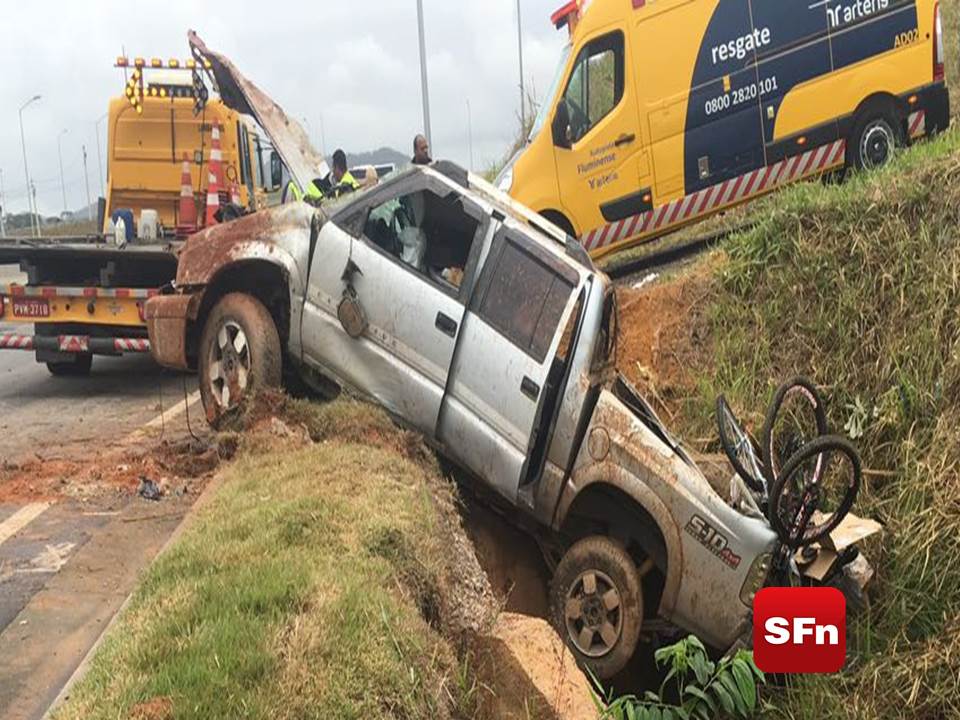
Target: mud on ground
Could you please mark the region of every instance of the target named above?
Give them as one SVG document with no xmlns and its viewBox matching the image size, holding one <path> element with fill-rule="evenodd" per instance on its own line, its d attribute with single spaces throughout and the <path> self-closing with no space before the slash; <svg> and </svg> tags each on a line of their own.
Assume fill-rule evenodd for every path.
<svg viewBox="0 0 960 720">
<path fill-rule="evenodd" d="M 70 457 L 43 456 L 38 453 L 35 458 L 21 463 L 4 463 L 0 468 L 0 503 L 22 503 L 63 499 L 95 499 L 136 493 L 144 477 L 156 483 L 162 493 L 199 494 L 220 463 L 219 448 L 208 439 L 181 441 L 157 441 L 142 439 L 105 450 L 91 449 L 85 453 L 73 450 Z"/>
<path fill-rule="evenodd" d="M 619 325 L 618 368 L 671 422 L 677 417 L 679 404 L 694 393 L 696 379 L 692 374 L 692 368 L 702 365 L 696 360 L 710 348 L 709 320 L 707 311 L 713 288 L 713 263 L 705 262 L 683 272 L 678 276 L 636 289 L 627 284 L 617 289 L 620 308 Z"/>
</svg>

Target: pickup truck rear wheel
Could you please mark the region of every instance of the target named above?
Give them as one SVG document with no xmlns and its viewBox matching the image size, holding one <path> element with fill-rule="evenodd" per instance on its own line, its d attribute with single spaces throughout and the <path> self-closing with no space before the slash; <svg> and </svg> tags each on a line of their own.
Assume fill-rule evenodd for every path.
<svg viewBox="0 0 960 720">
<path fill-rule="evenodd" d="M 622 670 L 633 656 L 638 642 L 644 611 L 641 581 L 635 564 L 622 545 L 607 537 L 593 536 L 580 541 L 568 550 L 559 564 L 552 580 L 550 592 L 552 621 L 558 632 L 569 647 L 580 665 L 588 669 L 599 679 L 609 679 Z"/>
<path fill-rule="evenodd" d="M 252 296 L 240 293 L 225 295 L 214 307 L 206 321 L 199 349 L 200 391 L 207 419 L 214 428 L 219 428 L 242 411 L 246 403 L 261 389 L 280 386 L 282 377 L 281 347 L 278 332 L 270 314 L 261 302 Z"/>
</svg>

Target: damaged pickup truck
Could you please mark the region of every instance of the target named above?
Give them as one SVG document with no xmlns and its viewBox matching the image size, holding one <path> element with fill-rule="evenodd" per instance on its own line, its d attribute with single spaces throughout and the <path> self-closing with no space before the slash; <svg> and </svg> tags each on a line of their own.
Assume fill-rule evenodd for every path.
<svg viewBox="0 0 960 720">
<path fill-rule="evenodd" d="M 674 441 L 646 402 L 615 370 L 617 306 L 613 287 L 575 240 L 483 181 L 450 163 L 402 171 L 373 188 L 318 207 L 297 203 L 263 211 L 191 236 L 181 254 L 175 286 L 148 303 L 146 312 L 153 354 L 166 367 L 198 370 L 207 419 L 216 426 L 238 411 L 258 388 L 279 385 L 285 368 L 321 390 L 336 382 L 384 407 L 398 422 L 416 430 L 471 483 L 490 492 L 538 530 L 554 572 L 550 590 L 553 622 L 580 662 L 602 679 L 617 674 L 634 654 L 643 624 L 656 618 L 693 633 L 720 651 L 750 640 L 752 596 L 766 584 L 785 545 L 759 507 L 735 509 L 715 492 L 684 449 Z M 267 132 L 295 180 L 305 186 L 320 163 L 304 152 L 302 132 L 228 61 L 191 36 L 194 49 L 210 62 L 212 79 L 223 98 L 239 111 L 253 115 Z"/>
</svg>

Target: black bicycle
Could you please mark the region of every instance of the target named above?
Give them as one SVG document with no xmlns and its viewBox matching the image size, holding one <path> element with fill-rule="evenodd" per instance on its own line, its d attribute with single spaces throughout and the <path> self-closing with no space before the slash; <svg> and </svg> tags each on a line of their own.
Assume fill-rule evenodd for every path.
<svg viewBox="0 0 960 720">
<path fill-rule="evenodd" d="M 762 449 L 759 450 L 722 395 L 717 402 L 717 421 L 722 446 L 737 474 L 746 484 L 759 511 L 765 514 L 784 547 L 794 550 L 817 543 L 838 527 L 853 507 L 862 482 L 862 464 L 856 448 L 843 437 L 829 435 L 824 402 L 814 385 L 807 380 L 796 379 L 779 388 L 764 423 Z"/>
</svg>

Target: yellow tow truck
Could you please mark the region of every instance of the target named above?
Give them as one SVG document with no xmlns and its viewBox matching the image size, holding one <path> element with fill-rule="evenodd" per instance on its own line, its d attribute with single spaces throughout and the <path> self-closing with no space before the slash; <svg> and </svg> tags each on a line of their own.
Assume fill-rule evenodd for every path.
<svg viewBox="0 0 960 720">
<path fill-rule="evenodd" d="M 27 277 L 26 285 L 0 285 L 0 350 L 34 351 L 53 375 L 88 375 L 93 355 L 118 355 L 131 352 L 150 352 L 144 316 L 144 302 L 176 278 L 177 252 L 183 239 L 193 230 L 202 229 L 215 124 L 219 129 L 224 187 L 220 188 L 221 208 L 234 201 L 241 212 L 254 211 L 266 206 L 268 193 L 280 189 L 282 166 L 276 153 L 262 143 L 256 128 L 249 119 L 229 109 L 219 98 L 211 97 L 204 76 L 204 61 L 195 57 L 185 61 L 119 57 L 114 65 L 125 74 L 125 94 L 109 102 L 107 191 L 99 204 L 97 234 L 72 238 L 0 238 L 0 264 L 18 264 Z M 189 226 L 180 217 L 181 195 L 184 187 L 184 158 L 189 165 L 190 193 L 201 227 Z"/>
</svg>

